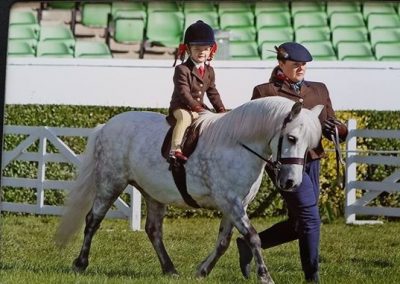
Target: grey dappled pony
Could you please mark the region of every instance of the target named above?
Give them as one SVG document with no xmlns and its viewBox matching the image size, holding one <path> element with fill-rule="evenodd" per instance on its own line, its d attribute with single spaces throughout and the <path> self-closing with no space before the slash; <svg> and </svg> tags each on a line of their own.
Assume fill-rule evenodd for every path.
<svg viewBox="0 0 400 284">
<path fill-rule="evenodd" d="M 259 238 L 246 213 L 247 206 L 254 198 L 259 189 L 266 162 L 244 148 L 242 143 L 260 155 L 276 160 L 279 153 L 282 158 L 304 158 L 307 149 L 315 147 L 321 136 L 321 127 L 318 116 L 323 106 L 318 106 L 311 110 L 295 108 L 293 101 L 280 97 L 270 97 L 250 101 L 226 113 L 218 114 L 206 111 L 202 113 L 196 123 L 200 130 L 200 136 L 197 147 L 185 165 L 187 176 L 187 191 L 201 207 L 219 210 L 223 215 L 220 225 L 216 246 L 198 267 L 196 276 L 205 276 L 209 274 L 218 260 L 228 248 L 234 227 L 242 234 L 252 250 L 257 267 L 257 273 L 262 283 L 273 283 L 262 256 Z M 96 128 L 88 141 L 85 158 L 79 172 L 76 184 L 70 194 L 67 208 L 56 234 L 56 241 L 64 246 L 86 221 L 83 244 L 79 256 L 73 261 L 73 269 L 80 272 L 86 270 L 92 238 L 110 207 L 128 184 L 135 186 L 141 193 L 147 205 L 147 214 L 145 230 L 158 256 L 164 274 L 178 274 L 164 246 L 162 235 L 162 226 L 167 204 L 182 207 L 189 207 L 184 201 L 175 184 L 171 173 L 168 169 L 169 165 L 161 155 L 160 149 L 168 127 L 164 115 L 154 112 L 126 112 L 113 117 L 107 123 Z M 289 190 L 300 184 L 302 179 L 303 165 L 297 164 L 283 163 L 277 177 L 277 185 L 283 189 Z M 290 115 L 291 120 L 282 128 L 285 118 Z"/>
</svg>

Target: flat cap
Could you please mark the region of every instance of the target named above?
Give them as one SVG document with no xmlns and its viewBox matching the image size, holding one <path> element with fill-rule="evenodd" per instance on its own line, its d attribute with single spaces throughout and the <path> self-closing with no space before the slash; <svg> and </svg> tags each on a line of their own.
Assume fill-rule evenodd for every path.
<svg viewBox="0 0 400 284">
<path fill-rule="evenodd" d="M 277 47 L 275 47 L 277 52 L 277 59 L 280 60 L 289 60 L 299 62 L 309 62 L 313 60 L 313 59 L 309 51 L 302 45 L 298 43 L 294 42 L 286 42 Z"/>
</svg>

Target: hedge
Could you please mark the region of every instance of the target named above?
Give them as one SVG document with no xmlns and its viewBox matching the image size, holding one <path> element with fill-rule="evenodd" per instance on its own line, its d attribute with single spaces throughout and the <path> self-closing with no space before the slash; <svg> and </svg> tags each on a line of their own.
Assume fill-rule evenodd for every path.
<svg viewBox="0 0 400 284">
<path fill-rule="evenodd" d="M 5 105 L 4 125 L 44 126 L 57 127 L 92 128 L 100 123 L 105 123 L 112 117 L 119 113 L 132 110 L 143 111 L 152 111 L 167 114 L 167 109 L 116 107 L 45 105 Z M 321 189 L 320 200 L 321 216 L 326 223 L 344 214 L 344 192 L 336 178 L 335 154 L 329 151 L 326 158 L 321 161 L 321 172 L 320 185 Z M 400 111 L 337 111 L 337 117 L 344 122 L 351 118 L 356 119 L 358 128 L 377 129 L 400 129 Z M 260 190 L 256 198 L 249 206 L 248 212 L 251 217 L 272 216 L 281 215 L 286 213 L 285 205 L 277 190 L 272 186 L 268 178 L 264 177 Z M 375 165 L 360 165 L 358 171 L 358 179 L 369 180 L 381 180 L 393 172 L 394 167 Z M 400 150 L 400 141 L 393 139 L 362 139 L 357 140 L 360 149 L 373 150 Z M 24 177 L 36 178 L 36 167 L 33 163 L 23 162 L 13 162 L 3 170 L 3 176 Z M 2 191 L 2 199 L 6 201 L 14 201 L 32 203 L 35 199 L 35 189 L 14 188 L 4 187 Z M 46 178 L 57 179 L 73 179 L 75 170 L 71 165 L 60 163 L 49 164 L 46 173 Z M 207 216 L 219 215 L 219 212 L 200 209 L 184 210 L 169 206 L 167 216 L 172 217 L 184 217 L 196 215 Z M 373 202 L 377 205 L 400 207 L 400 194 L 382 194 Z M 66 197 L 58 191 L 46 191 L 46 203 L 51 204 L 62 204 Z M 85 145 L 85 139 L 72 138 L 65 141 L 74 151 L 83 152 Z M 7 135 L 3 142 L 3 149 L 13 149 L 23 137 Z M 332 143 L 324 139 L 323 143 L 326 149 L 333 149 Z M 33 144 L 32 149 L 38 146 Z"/>
</svg>

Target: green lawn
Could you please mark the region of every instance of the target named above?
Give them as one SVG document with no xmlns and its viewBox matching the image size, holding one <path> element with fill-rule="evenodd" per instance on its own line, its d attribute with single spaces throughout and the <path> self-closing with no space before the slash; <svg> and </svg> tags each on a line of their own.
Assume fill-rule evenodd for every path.
<svg viewBox="0 0 400 284">
<path fill-rule="evenodd" d="M 220 260 L 210 275 L 204 279 L 198 279 L 194 277 L 197 266 L 213 247 L 219 223 L 218 219 L 193 218 L 189 219 L 166 219 L 164 225 L 165 243 L 172 259 L 180 273 L 180 277 L 168 277 L 162 275 L 159 263 L 154 251 L 144 231 L 136 232 L 130 231 L 126 220 L 106 220 L 94 238 L 88 269 L 83 275 L 75 275 L 70 269 L 72 260 L 77 256 L 81 243 L 82 236 L 65 249 L 60 251 L 53 244 L 52 239 L 59 217 L 9 216 L 1 216 L 0 271 L 0 284 L 33 283 L 130 283 L 258 283 L 255 272 L 249 280 L 242 278 L 238 264 L 238 255 L 236 247 L 233 242 L 227 252 Z M 346 226 L 342 219 L 333 224 L 323 224 L 322 229 L 321 254 L 321 283 L 400 283 L 400 222 L 387 222 L 383 225 L 365 226 Z M 263 251 L 268 268 L 276 283 L 303 283 L 298 253 L 297 242 L 292 242 L 278 247 Z M 260 230 L 279 220 L 277 219 L 255 219 L 252 223 Z M 234 239 L 239 234 L 235 230 Z"/>
</svg>

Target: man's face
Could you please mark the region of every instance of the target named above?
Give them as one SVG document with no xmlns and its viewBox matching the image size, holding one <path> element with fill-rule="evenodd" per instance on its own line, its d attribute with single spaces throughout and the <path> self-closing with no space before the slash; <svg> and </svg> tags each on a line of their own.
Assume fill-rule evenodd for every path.
<svg viewBox="0 0 400 284">
<path fill-rule="evenodd" d="M 289 60 L 285 60 L 287 61 L 279 61 L 279 65 L 283 72 L 290 80 L 294 82 L 298 82 L 303 80 L 306 72 L 306 62 L 297 62 Z"/>
<path fill-rule="evenodd" d="M 189 48 L 189 52 L 192 59 L 194 61 L 197 63 L 204 63 L 209 58 L 211 50 L 211 46 L 209 45 L 190 45 Z"/>
</svg>

